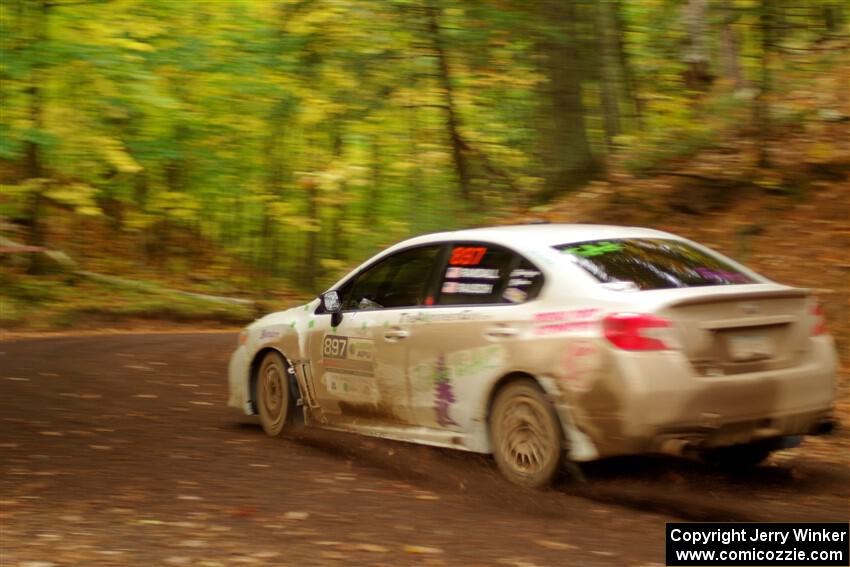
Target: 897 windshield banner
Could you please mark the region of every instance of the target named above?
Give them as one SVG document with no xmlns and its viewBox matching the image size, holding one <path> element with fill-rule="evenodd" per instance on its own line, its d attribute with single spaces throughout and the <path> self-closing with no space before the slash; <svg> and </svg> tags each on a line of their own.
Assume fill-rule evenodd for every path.
<svg viewBox="0 0 850 567">
<path fill-rule="evenodd" d="M 844 566 L 850 565 L 850 554 L 847 549 L 850 538 L 850 525 L 839 523 L 666 523 L 666 565 L 673 566 Z"/>
</svg>

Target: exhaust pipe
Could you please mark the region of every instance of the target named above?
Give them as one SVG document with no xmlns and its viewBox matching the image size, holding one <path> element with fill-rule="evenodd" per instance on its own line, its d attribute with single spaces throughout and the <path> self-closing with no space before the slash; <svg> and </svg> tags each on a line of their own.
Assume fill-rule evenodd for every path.
<svg viewBox="0 0 850 567">
<path fill-rule="evenodd" d="M 668 439 L 662 442 L 659 448 L 659 452 L 668 455 L 683 457 L 695 457 L 699 452 L 698 446 L 691 441 L 686 439 L 677 439 Z"/>
<path fill-rule="evenodd" d="M 812 435 L 828 435 L 834 432 L 838 425 L 836 420 L 832 418 L 827 418 L 820 421 L 813 426 L 809 434 Z"/>
</svg>

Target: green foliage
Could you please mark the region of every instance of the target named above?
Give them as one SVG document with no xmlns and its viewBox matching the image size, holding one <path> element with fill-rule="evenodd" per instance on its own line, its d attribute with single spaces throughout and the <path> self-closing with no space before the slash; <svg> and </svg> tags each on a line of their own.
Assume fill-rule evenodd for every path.
<svg viewBox="0 0 850 567">
<path fill-rule="evenodd" d="M 6 282 L 3 295 L 15 302 L 35 304 L 49 302 L 55 300 L 61 283 L 54 281 L 49 281 L 43 282 L 35 280 L 24 280 Z"/>
<path fill-rule="evenodd" d="M 645 130 L 631 134 L 622 135 L 616 141 L 624 147 L 623 164 L 636 173 L 647 173 L 659 167 L 678 159 L 691 157 L 699 151 L 708 148 L 717 141 L 720 135 L 717 125 L 702 119 L 697 111 L 683 103 L 674 104 L 669 98 L 659 97 L 652 103 L 663 108 L 663 111 L 648 113 Z"/>
<path fill-rule="evenodd" d="M 24 312 L 19 303 L 10 298 L 0 296 L 0 326 L 6 328 L 18 326 L 24 322 L 25 318 Z"/>
<path fill-rule="evenodd" d="M 408 235 L 469 225 L 508 215 L 515 207 L 579 185 L 617 158 L 636 171 L 647 171 L 708 147 L 746 125 L 760 127 L 751 111 L 758 100 L 773 106 L 779 127 L 789 120 L 811 120 L 816 108 L 797 101 L 786 108 L 772 101 L 767 76 L 790 90 L 811 81 L 812 69 L 820 73 L 847 65 L 845 52 L 832 47 L 846 35 L 847 5 L 833 0 L 812 0 L 800 8 L 783 1 L 729 0 L 708 3 L 700 38 L 683 20 L 684 3 L 665 0 L 596 0 L 582 3 L 391 0 L 364 3 L 354 0 L 176 2 L 172 0 L 116 0 L 109 2 L 48 2 L 44 0 L 9 0 L 0 8 L 0 212 L 50 231 L 51 206 L 71 211 L 83 222 L 95 218 L 146 246 L 183 239 L 214 242 L 261 274 L 283 277 L 312 292 L 379 247 Z M 683 54 L 704 43 L 711 82 L 693 85 L 686 77 L 692 63 Z M 783 27 L 772 54 L 763 42 L 766 5 Z M 736 85 L 721 55 L 732 49 L 742 84 Z M 185 270 L 186 262 L 175 261 L 174 270 Z M 571 86 L 579 96 L 563 98 Z"/>
</svg>

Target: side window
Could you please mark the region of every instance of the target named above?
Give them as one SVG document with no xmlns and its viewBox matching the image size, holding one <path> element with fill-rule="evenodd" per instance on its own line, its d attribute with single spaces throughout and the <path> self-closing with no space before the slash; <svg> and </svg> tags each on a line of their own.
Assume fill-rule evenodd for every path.
<svg viewBox="0 0 850 567">
<path fill-rule="evenodd" d="M 543 275 L 533 264 L 524 258 L 520 258 L 519 263 L 511 271 L 508 276 L 508 280 L 504 290 L 501 297 L 512 303 L 520 303 L 535 299 L 539 294 L 543 284 Z"/>
<path fill-rule="evenodd" d="M 509 304 L 524 302 L 533 299 L 538 295 L 543 283 L 543 277 L 540 271 L 531 263 L 517 254 L 497 246 L 481 244 L 457 244 L 452 247 L 447 265 L 440 284 L 439 305 Z"/>
<path fill-rule="evenodd" d="M 429 276 L 438 254 L 440 246 L 429 246 L 399 252 L 385 259 L 368 269 L 342 290 L 343 310 L 352 311 L 417 306 L 423 304 L 429 281 Z"/>
</svg>

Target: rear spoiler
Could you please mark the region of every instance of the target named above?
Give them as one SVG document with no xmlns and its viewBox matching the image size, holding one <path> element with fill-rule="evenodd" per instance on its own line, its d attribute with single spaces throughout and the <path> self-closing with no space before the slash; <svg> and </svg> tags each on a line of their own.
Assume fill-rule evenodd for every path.
<svg viewBox="0 0 850 567">
<path fill-rule="evenodd" d="M 767 299 L 784 299 L 805 298 L 811 295 L 811 290 L 804 288 L 788 288 L 790 289 L 754 291 L 746 292 L 721 293 L 694 297 L 671 302 L 666 307 L 678 307 L 714 303 L 718 301 L 733 301 Z"/>
</svg>

